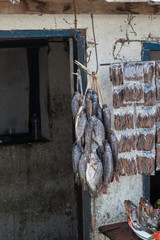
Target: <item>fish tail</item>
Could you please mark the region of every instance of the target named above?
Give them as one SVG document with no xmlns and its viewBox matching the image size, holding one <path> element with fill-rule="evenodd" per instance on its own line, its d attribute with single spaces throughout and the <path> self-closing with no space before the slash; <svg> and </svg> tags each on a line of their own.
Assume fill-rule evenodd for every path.
<svg viewBox="0 0 160 240">
<path fill-rule="evenodd" d="M 86 191 L 88 190 L 88 188 L 87 184 L 83 181 L 83 190 Z"/>
<path fill-rule="evenodd" d="M 104 148 L 103 144 L 99 146 L 99 149 L 101 153 L 104 153 Z"/>
<path fill-rule="evenodd" d="M 101 193 L 104 194 L 108 194 L 108 184 L 103 184 L 102 188 L 101 189 Z"/>
<path fill-rule="evenodd" d="M 75 175 L 75 182 L 79 187 L 80 183 L 79 174 L 77 172 Z"/>
<path fill-rule="evenodd" d="M 117 172 L 113 172 L 112 179 L 111 177 L 111 182 L 115 181 L 114 180 L 114 178 L 117 182 L 121 182 L 119 180 L 118 173 Z"/>
</svg>

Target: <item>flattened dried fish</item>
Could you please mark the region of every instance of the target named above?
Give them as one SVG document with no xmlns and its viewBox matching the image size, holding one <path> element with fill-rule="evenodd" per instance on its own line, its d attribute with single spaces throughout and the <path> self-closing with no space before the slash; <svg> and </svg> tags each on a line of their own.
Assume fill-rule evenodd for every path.
<svg viewBox="0 0 160 240">
<path fill-rule="evenodd" d="M 93 140 L 99 145 L 101 152 L 104 152 L 104 148 L 103 143 L 105 139 L 105 132 L 103 124 L 95 115 L 93 117 L 92 115 L 93 123 L 94 123 L 92 135 Z"/>
<path fill-rule="evenodd" d="M 98 96 L 96 91 L 93 91 L 92 94 L 92 115 L 97 115 L 98 101 Z"/>
<path fill-rule="evenodd" d="M 97 117 L 102 123 L 102 109 L 100 105 L 98 105 L 97 110 Z"/>
<path fill-rule="evenodd" d="M 103 120 L 106 136 L 106 138 L 109 139 L 110 138 L 111 124 L 111 113 L 108 106 L 107 105 L 103 105 L 103 111 L 102 109 L 103 115 Z"/>
<path fill-rule="evenodd" d="M 71 106 L 73 119 L 75 119 L 81 105 L 82 96 L 81 95 L 79 92 L 75 92 L 73 98 L 72 99 Z"/>
<path fill-rule="evenodd" d="M 91 191 L 92 196 L 95 197 L 97 196 L 97 192 L 98 188 L 101 184 L 103 171 L 103 167 L 101 162 L 98 157 L 97 154 L 93 153 L 91 153 L 89 163 L 87 163 L 86 177 L 87 183 Z"/>
<path fill-rule="evenodd" d="M 85 111 L 84 106 L 81 106 L 77 114 L 75 124 L 75 130 L 77 142 L 81 148 L 82 145 L 82 139 L 84 135 L 85 128 L 87 124 L 87 117 Z"/>
<path fill-rule="evenodd" d="M 86 177 L 87 161 L 88 163 L 87 157 L 85 153 L 84 152 L 81 156 L 80 160 L 79 161 L 79 173 L 81 181 L 81 183 L 83 186 L 84 190 L 87 190 Z"/>
<path fill-rule="evenodd" d="M 75 143 L 72 150 L 72 159 L 73 171 L 75 174 L 75 181 L 78 185 L 79 183 L 79 177 L 78 170 L 79 162 L 81 155 L 81 149 L 77 143 Z"/>
<path fill-rule="evenodd" d="M 114 180 L 114 177 L 119 183 L 119 179 L 118 175 L 119 173 L 118 158 L 118 141 L 116 136 L 114 132 L 111 130 L 110 141 L 111 148 L 112 152 L 113 160 L 113 169 L 114 167 L 113 172 L 113 179 L 111 180 Z"/>
<path fill-rule="evenodd" d="M 113 162 L 112 153 L 110 145 L 106 139 L 105 146 L 105 148 L 103 156 L 103 183 L 102 188 L 101 190 L 103 194 L 107 194 L 108 186 L 108 185 L 111 181 L 112 176 L 113 172 Z"/>
<path fill-rule="evenodd" d="M 92 118 L 90 119 L 89 119 L 85 129 L 85 150 L 87 153 L 91 153 L 91 149 L 92 135 L 93 126 L 93 122 Z"/>
<path fill-rule="evenodd" d="M 89 119 L 92 115 L 92 90 L 90 89 L 88 89 L 86 95 L 85 102 L 86 110 L 87 118 Z"/>
</svg>

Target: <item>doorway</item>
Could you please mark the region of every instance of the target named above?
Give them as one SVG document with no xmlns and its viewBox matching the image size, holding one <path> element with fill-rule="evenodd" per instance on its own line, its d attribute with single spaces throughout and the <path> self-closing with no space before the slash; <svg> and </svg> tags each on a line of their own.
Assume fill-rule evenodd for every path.
<svg viewBox="0 0 160 240">
<path fill-rule="evenodd" d="M 15 142 L 0 146 L 0 170 L 1 174 L 0 185 L 0 201 L 1 205 L 0 214 L 1 218 L 0 225 L 0 239 L 10 240 L 14 239 L 33 240 L 47 239 L 45 240 L 62 239 L 67 240 L 74 239 L 78 239 L 78 227 L 79 217 L 76 212 L 77 210 L 77 202 L 74 190 L 74 180 L 72 168 L 71 154 L 72 148 L 72 120 L 70 104 L 71 102 L 71 94 L 74 88 L 74 80 L 71 84 L 71 78 L 73 70 L 73 62 L 75 58 L 84 64 L 85 38 L 83 38 L 81 44 L 74 43 L 74 32 L 70 30 L 68 31 L 45 31 L 0 31 L 0 42 L 16 43 L 14 47 L 8 48 L 3 46 L 0 50 L 7 53 L 3 59 L 3 68 L 6 68 L 6 73 L 9 82 L 7 86 L 11 89 L 8 93 L 8 98 L 15 90 L 15 79 L 10 77 L 9 71 L 7 71 L 7 63 L 12 51 L 12 70 L 16 73 L 15 77 L 20 75 L 18 82 L 24 80 L 23 69 L 24 68 L 27 73 L 28 64 L 26 50 L 27 47 L 23 45 L 23 41 L 28 42 L 35 39 L 38 42 L 45 40 L 48 45 L 39 47 L 39 73 L 40 101 L 41 113 L 45 109 L 46 114 L 42 116 L 41 123 L 46 123 L 45 127 L 40 130 L 48 136 L 46 142 L 41 141 Z M 22 126 L 25 130 L 29 131 L 28 116 L 30 110 L 26 111 L 29 105 L 28 83 L 29 75 L 25 74 L 25 81 L 26 84 L 24 90 L 21 83 L 20 92 L 24 91 L 25 95 L 18 99 L 21 107 L 25 101 L 25 107 L 22 112 L 21 117 L 26 113 Z M 19 123 L 13 128 L 7 125 L 6 129 L 16 129 Z M 1 92 L 1 97 L 6 96 L 6 90 Z M 77 37 L 80 37 L 81 32 L 77 30 Z M 18 51 L 16 44 L 22 45 L 18 47 Z M 11 82 L 13 85 L 13 91 L 11 88 Z M 26 60 L 22 62 L 21 57 Z M 12 118 L 15 116 L 12 111 Z M 23 68 L 19 64 L 23 63 Z M 22 111 L 20 107 L 18 113 Z M 49 128 L 46 127 L 48 122 Z M 10 135 L 14 136 L 11 131 Z M 41 81 L 45 78 L 45 82 Z M 15 105 L 15 112 L 17 110 Z M 81 209 L 82 214 L 82 204 Z"/>
</svg>

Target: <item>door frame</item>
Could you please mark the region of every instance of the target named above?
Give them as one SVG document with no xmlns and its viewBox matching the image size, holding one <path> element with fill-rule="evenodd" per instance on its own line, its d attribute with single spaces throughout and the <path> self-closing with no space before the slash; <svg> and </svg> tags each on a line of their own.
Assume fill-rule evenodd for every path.
<svg viewBox="0 0 160 240">
<path fill-rule="evenodd" d="M 85 56 L 85 38 L 86 40 L 85 31 L 83 30 L 77 30 L 76 33 L 76 39 L 78 40 L 75 40 L 75 31 L 73 30 L 14 30 L 10 31 L 6 30 L 0 30 L 0 40 L 16 40 L 45 39 L 61 37 L 62 38 L 72 38 L 73 40 L 73 61 L 77 60 L 84 65 L 86 65 Z M 80 196 L 80 200 L 81 202 L 80 204 L 77 202 L 77 208 L 80 207 L 80 209 L 77 209 L 78 217 L 78 239 L 81 240 L 89 240 L 91 237 L 91 201 L 90 196 L 88 191 L 84 191 L 80 186 L 77 191 L 78 191 L 78 196 Z M 85 90 L 87 85 L 87 80 L 86 75 L 81 69 L 82 78 L 82 82 L 83 90 Z M 74 63 L 74 71 L 78 70 L 77 69 L 77 68 Z M 74 86 L 76 86 L 76 79 L 74 79 Z M 78 197 L 77 201 L 79 201 Z"/>
</svg>

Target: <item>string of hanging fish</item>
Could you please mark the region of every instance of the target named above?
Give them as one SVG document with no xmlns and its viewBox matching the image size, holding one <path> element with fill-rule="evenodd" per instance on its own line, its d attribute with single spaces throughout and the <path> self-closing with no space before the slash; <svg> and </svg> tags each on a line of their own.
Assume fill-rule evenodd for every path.
<svg viewBox="0 0 160 240">
<path fill-rule="evenodd" d="M 74 94 L 72 100 L 71 105 L 73 120 L 75 127 L 75 142 L 73 146 L 72 155 L 72 161 L 76 184 L 81 184 L 84 190 L 88 190 L 93 198 L 97 197 L 98 193 L 101 192 L 104 194 L 108 194 L 108 185 L 115 180 L 119 182 L 118 151 L 118 141 L 116 136 L 114 132 L 111 128 L 111 113 L 108 105 L 104 103 L 98 79 L 97 75 L 89 70 L 84 66 L 77 61 L 75 63 L 91 76 L 88 81 L 86 90 L 84 94 L 82 88 L 82 81 L 80 73 L 80 69 L 78 69 L 77 74 L 77 90 Z"/>
</svg>

